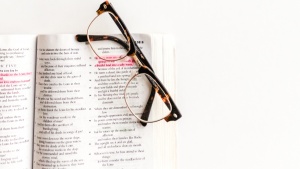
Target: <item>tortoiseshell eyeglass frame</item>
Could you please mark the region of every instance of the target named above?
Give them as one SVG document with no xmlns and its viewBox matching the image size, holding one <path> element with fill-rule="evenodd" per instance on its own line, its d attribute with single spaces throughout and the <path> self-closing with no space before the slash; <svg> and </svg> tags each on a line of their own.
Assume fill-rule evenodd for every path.
<svg viewBox="0 0 300 169">
<path fill-rule="evenodd" d="M 152 89 L 147 103 L 141 118 L 138 118 L 143 126 L 146 126 L 147 123 L 155 122 L 164 119 L 166 122 L 178 120 L 182 116 L 174 102 L 164 86 L 156 76 L 154 73 L 153 69 L 136 43 L 125 25 L 111 4 L 107 1 L 102 3 L 97 11 L 97 16 L 93 20 L 89 26 L 90 26 L 95 19 L 104 12 L 108 12 L 111 17 L 114 21 L 126 39 L 127 43 L 121 40 L 116 37 L 107 35 L 89 35 L 88 30 L 86 35 L 76 35 L 77 41 L 82 42 L 89 42 L 93 41 L 104 40 L 109 40 L 114 41 L 118 43 L 128 50 L 126 57 L 127 56 L 131 56 L 135 61 L 139 67 L 137 74 L 146 74 L 152 78 L 147 78 L 152 85 Z M 153 102 L 155 94 L 156 91 L 161 97 L 163 101 L 170 110 L 169 114 L 163 118 L 155 121 L 147 121 L 148 119 Z M 93 48 L 93 52 L 100 58 L 97 54 Z M 135 115 L 129 107 L 128 107 L 132 114 Z"/>
</svg>

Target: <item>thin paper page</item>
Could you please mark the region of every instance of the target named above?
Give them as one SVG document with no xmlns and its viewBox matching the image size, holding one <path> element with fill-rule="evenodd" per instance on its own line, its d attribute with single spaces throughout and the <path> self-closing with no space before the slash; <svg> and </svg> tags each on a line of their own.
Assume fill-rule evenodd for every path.
<svg viewBox="0 0 300 169">
<path fill-rule="evenodd" d="M 0 168 L 7 169 L 7 168 L 20 169 L 31 169 L 32 167 L 33 122 L 34 104 L 34 87 L 36 43 L 36 35 L 1 35 L 0 38 Z"/>
<path fill-rule="evenodd" d="M 153 168 L 152 163 L 152 126 L 142 127 L 127 109 L 123 97 L 125 84 L 129 77 L 131 70 L 137 69 L 131 57 L 123 60 L 115 62 L 108 62 L 95 58 L 95 55 L 87 44 L 81 42 L 76 42 L 75 35 L 45 35 L 38 38 L 37 66 L 36 109 L 34 169 L 47 168 L 64 168 L 68 169 L 85 168 L 122 168 L 126 169 Z M 109 44 L 105 49 L 107 53 L 114 49 L 113 44 Z M 150 42 L 144 42 L 143 48 L 149 48 Z M 149 52 L 151 49 L 146 49 L 145 52 Z"/>
</svg>

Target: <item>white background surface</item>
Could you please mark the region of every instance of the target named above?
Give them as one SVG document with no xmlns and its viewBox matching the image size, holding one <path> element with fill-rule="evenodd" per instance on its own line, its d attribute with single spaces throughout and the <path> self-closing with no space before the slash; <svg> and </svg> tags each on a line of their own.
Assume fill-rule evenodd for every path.
<svg viewBox="0 0 300 169">
<path fill-rule="evenodd" d="M 294 0 L 253 0 L 249 1 L 229 0 L 147 0 L 110 0 L 124 21 L 131 33 L 160 32 L 172 33 L 176 37 L 178 84 L 177 104 L 184 116 L 178 122 L 178 145 L 179 153 L 178 160 L 180 169 L 292 169 L 300 168 L 300 81 L 300 1 Z M 93 0 L 10 0 L 0 2 L 0 33 L 27 33 L 42 34 L 65 33 L 84 33 L 88 25 L 102 1 Z"/>
</svg>

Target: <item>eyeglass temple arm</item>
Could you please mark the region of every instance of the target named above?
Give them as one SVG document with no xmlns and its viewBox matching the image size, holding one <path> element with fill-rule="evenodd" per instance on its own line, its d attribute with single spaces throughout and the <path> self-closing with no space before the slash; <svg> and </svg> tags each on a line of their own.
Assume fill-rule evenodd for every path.
<svg viewBox="0 0 300 169">
<path fill-rule="evenodd" d="M 90 40 L 95 41 L 106 40 L 110 40 L 120 44 L 121 45 L 126 49 L 130 48 L 129 47 L 125 42 L 118 38 L 113 36 L 105 35 L 88 35 L 90 36 Z M 150 95 L 145 108 L 142 115 L 142 119 L 146 121 L 148 118 L 149 117 L 153 102 L 155 94 L 155 89 L 152 87 Z M 85 34 L 79 34 L 77 35 L 76 36 L 76 40 L 79 42 L 88 42 L 87 35 Z M 140 54 L 141 55 L 143 55 L 139 48 L 138 49 L 137 57 L 141 58 Z M 145 126 L 148 124 L 146 123 L 141 122 L 142 125 Z M 149 64 L 148 61 L 147 63 Z"/>
<path fill-rule="evenodd" d="M 126 36 L 126 34 L 122 26 L 121 27 L 121 23 L 119 23 L 119 22 L 113 14 L 109 13 L 110 16 L 113 20 L 121 32 L 126 39 L 127 34 Z"/>
</svg>

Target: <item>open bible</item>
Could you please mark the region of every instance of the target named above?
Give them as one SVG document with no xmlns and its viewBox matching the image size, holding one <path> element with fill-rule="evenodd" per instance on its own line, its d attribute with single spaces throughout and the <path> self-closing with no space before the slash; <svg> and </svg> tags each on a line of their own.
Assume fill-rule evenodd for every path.
<svg viewBox="0 0 300 169">
<path fill-rule="evenodd" d="M 124 101 L 124 88 L 128 79 L 136 68 L 136 65 L 132 58 L 128 57 L 118 61 L 112 62 L 97 59 L 87 43 L 78 42 L 72 34 L 63 35 L 0 35 L 0 169 L 81 169 L 85 168 L 138 169 L 177 168 L 176 159 L 176 124 L 172 122 L 167 123 L 162 121 L 144 126 L 129 112 Z M 156 74 L 168 89 L 169 93 L 175 98 L 175 70 L 174 41 L 172 36 L 164 34 L 132 34 L 135 40 L 153 67 Z M 113 45 L 108 44 L 103 50 L 108 54 L 115 49 Z M 160 111 L 161 105 L 153 106 L 151 111 Z"/>
</svg>

